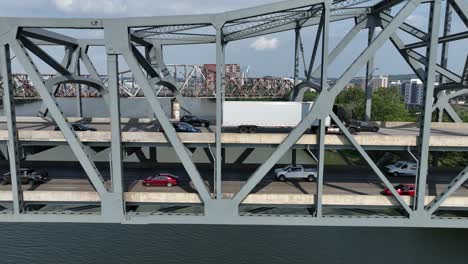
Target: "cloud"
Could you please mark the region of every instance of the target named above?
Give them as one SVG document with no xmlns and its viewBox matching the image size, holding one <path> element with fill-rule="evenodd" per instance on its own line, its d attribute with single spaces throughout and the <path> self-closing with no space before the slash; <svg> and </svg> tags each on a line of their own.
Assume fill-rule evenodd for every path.
<svg viewBox="0 0 468 264">
<path fill-rule="evenodd" d="M 52 4 L 59 10 L 69 13 L 74 13 L 78 12 L 83 13 L 93 13 L 116 14 L 125 13 L 127 10 L 127 4 L 125 0 L 98 0 L 100 1 L 92 0 L 52 0 Z"/>
<path fill-rule="evenodd" d="M 250 46 L 252 48 L 253 48 L 258 51 L 273 50 L 277 49 L 279 46 L 279 42 L 278 38 L 267 39 L 267 38 L 262 36 L 262 37 L 256 39 Z"/>
</svg>

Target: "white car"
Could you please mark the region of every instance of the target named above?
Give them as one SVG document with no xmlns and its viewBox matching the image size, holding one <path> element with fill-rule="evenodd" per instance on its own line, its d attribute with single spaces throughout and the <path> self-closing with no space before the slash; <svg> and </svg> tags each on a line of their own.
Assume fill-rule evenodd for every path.
<svg viewBox="0 0 468 264">
<path fill-rule="evenodd" d="M 416 176 L 418 168 L 418 167 L 417 163 L 405 161 L 397 161 L 397 162 L 391 165 L 389 165 L 385 166 L 385 171 L 393 176 Z"/>
<path fill-rule="evenodd" d="M 317 178 L 317 169 L 313 168 L 306 168 L 305 169 L 303 165 L 289 165 L 283 168 L 275 169 L 276 178 L 280 181 L 285 181 L 288 179 L 305 179 L 312 182 L 313 181 Z"/>
</svg>

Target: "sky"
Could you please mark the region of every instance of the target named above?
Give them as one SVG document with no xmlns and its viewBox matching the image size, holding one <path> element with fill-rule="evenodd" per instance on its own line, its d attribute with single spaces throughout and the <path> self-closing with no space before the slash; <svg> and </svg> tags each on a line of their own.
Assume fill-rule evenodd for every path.
<svg viewBox="0 0 468 264">
<path fill-rule="evenodd" d="M 274 2 L 274 0 L 163 0 L 37 0 L 1 0 L 0 16 L 29 17 L 47 17 L 51 18 L 60 17 L 127 17 L 214 13 L 254 6 Z M 226 63 L 239 63 L 245 68 L 250 67 L 250 76 L 267 76 L 289 77 L 293 75 L 294 55 L 294 33 L 291 31 L 233 42 L 229 43 L 226 50 Z M 165 47 L 165 59 L 167 64 L 202 64 L 215 62 L 215 45 L 192 45 L 192 46 Z M 411 73 L 411 69 L 406 64 L 394 47 L 388 42 L 376 53 L 374 74 L 379 75 Z M 366 46 L 367 33 L 364 29 L 329 68 L 330 77 L 339 77 Z M 467 57 L 468 40 L 462 40 L 451 45 L 449 51 L 449 67 L 455 72 L 460 73 Z M 330 27 L 330 51 L 352 27 L 354 23 L 351 19 L 346 21 L 332 23 Z M 427 29 L 428 7 L 427 3 L 415 11 L 406 21 L 412 25 L 422 29 Z M 312 50 L 316 27 L 311 27 L 303 30 L 302 35 L 307 65 Z M 105 73 L 105 55 L 102 50 L 95 49 L 90 52 L 100 73 Z M 454 33 L 467 30 L 458 17 L 454 15 L 452 31 Z M 401 37 L 407 44 L 417 40 L 412 37 L 401 33 Z M 64 53 L 60 50 L 53 50 L 58 59 Z M 48 70 L 43 65 L 39 67 L 44 71 Z M 363 68 L 358 75 L 364 75 Z"/>
</svg>

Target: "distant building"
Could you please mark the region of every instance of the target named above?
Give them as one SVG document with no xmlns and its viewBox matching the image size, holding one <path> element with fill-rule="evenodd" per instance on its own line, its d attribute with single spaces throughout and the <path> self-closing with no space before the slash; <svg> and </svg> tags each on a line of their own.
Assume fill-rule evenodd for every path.
<svg viewBox="0 0 468 264">
<path fill-rule="evenodd" d="M 372 79 L 372 88 L 374 91 L 382 87 L 387 88 L 388 86 L 388 80 L 389 82 L 388 76 L 374 76 Z"/>
<path fill-rule="evenodd" d="M 241 69 L 241 66 L 238 64 L 226 64 L 225 67 L 225 73 L 226 77 L 231 78 L 242 78 L 243 76 Z M 216 79 L 216 64 L 204 64 L 203 67 L 203 72 L 208 81 L 215 81 Z"/>
<path fill-rule="evenodd" d="M 423 96 L 424 88 L 422 81 L 418 79 L 411 79 L 410 81 L 402 84 L 401 87 L 401 92 L 404 99 L 405 104 L 409 105 L 410 106 L 417 106 L 422 105 Z"/>
</svg>

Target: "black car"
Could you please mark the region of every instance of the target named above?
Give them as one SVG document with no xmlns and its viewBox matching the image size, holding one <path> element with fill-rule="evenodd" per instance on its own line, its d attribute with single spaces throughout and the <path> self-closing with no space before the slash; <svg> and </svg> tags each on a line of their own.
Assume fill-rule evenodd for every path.
<svg viewBox="0 0 468 264">
<path fill-rule="evenodd" d="M 380 127 L 377 123 L 368 121 L 355 121 L 356 125 L 358 126 L 360 131 L 364 131 L 377 132 L 379 131 Z"/>
<path fill-rule="evenodd" d="M 205 127 L 209 127 L 210 124 L 208 120 L 200 118 L 196 116 L 188 115 L 184 115 L 179 121 L 187 123 L 195 127 L 199 127 L 203 126 Z"/>
<path fill-rule="evenodd" d="M 71 126 L 75 131 L 97 131 L 97 129 L 92 127 L 90 127 L 80 123 L 72 123 Z M 59 131 L 60 129 L 57 125 L 55 128 L 55 131 Z"/>
<path fill-rule="evenodd" d="M 176 131 L 177 132 L 188 132 L 195 133 L 199 133 L 202 131 L 198 128 L 196 128 L 189 124 L 184 122 L 174 122 L 172 124 Z M 161 126 L 159 129 L 159 132 L 164 132 L 164 130 Z"/>
<path fill-rule="evenodd" d="M 48 173 L 45 171 L 40 171 L 40 172 L 30 168 L 20 168 L 17 173 L 18 177 L 20 177 L 21 181 L 21 184 L 27 184 L 36 185 L 41 184 L 46 182 L 48 178 Z M 12 173 L 8 172 L 2 175 L 1 184 L 4 185 L 11 184 L 11 174 Z"/>
</svg>

